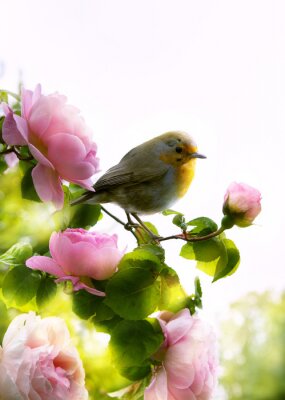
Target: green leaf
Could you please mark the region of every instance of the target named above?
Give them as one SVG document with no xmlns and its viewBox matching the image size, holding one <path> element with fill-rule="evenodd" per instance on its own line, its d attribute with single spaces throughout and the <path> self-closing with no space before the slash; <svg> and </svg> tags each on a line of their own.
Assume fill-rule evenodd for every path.
<svg viewBox="0 0 285 400">
<path fill-rule="evenodd" d="M 159 273 L 163 266 L 161 261 L 154 253 L 154 251 L 150 251 L 149 247 L 142 246 L 136 249 L 132 252 L 125 254 L 118 266 L 119 271 L 120 270 L 134 268 L 140 268 L 146 270 L 151 270 L 155 274 Z"/>
<path fill-rule="evenodd" d="M 223 242 L 226 248 L 227 254 L 227 262 L 226 264 L 221 266 L 221 265 L 217 266 L 214 277 L 213 282 L 217 281 L 217 280 L 234 273 L 238 267 L 240 262 L 240 255 L 239 251 L 235 245 L 234 242 L 228 239 L 224 239 Z"/>
<path fill-rule="evenodd" d="M 0 174 L 2 174 L 8 167 L 6 162 L 1 158 L 0 159 Z"/>
<path fill-rule="evenodd" d="M 94 323 L 97 332 L 101 332 L 111 334 L 113 330 L 117 325 L 118 323 L 122 321 L 122 318 L 115 314 L 114 315 L 111 319 L 98 321 L 98 320 L 95 319 L 95 317 L 90 320 Z"/>
<path fill-rule="evenodd" d="M 160 301 L 158 307 L 161 310 L 165 309 L 166 310 L 174 312 L 177 312 L 186 306 L 186 302 L 187 298 L 186 294 L 181 285 L 177 273 L 171 268 L 166 266 L 161 272 L 160 276 L 161 280 L 161 292 Z"/>
<path fill-rule="evenodd" d="M 187 259 L 191 260 L 195 260 L 196 258 L 195 251 L 194 253 L 193 243 L 187 242 L 187 243 L 183 245 L 180 252 L 180 256 Z"/>
<path fill-rule="evenodd" d="M 141 244 L 149 243 L 152 240 L 150 236 L 142 227 L 139 227 L 135 229 L 136 234 L 138 238 L 138 243 Z M 152 223 L 148 222 L 144 222 L 145 225 L 150 231 L 159 236 L 158 230 L 157 229 Z"/>
<path fill-rule="evenodd" d="M 196 297 L 200 297 L 201 299 L 202 295 L 202 290 L 200 281 L 199 277 L 196 277 L 194 282 L 195 288 L 195 295 Z"/>
<path fill-rule="evenodd" d="M 96 314 L 96 311 L 103 301 L 104 299 L 103 297 L 95 296 L 94 295 L 89 293 L 84 290 L 79 290 L 73 294 L 72 305 L 73 312 L 81 318 L 84 319 L 88 319 Z"/>
<path fill-rule="evenodd" d="M 175 216 L 172 221 L 173 224 L 179 227 L 184 231 L 186 231 L 187 227 L 186 220 L 185 222 L 185 218 L 182 214 L 179 214 L 175 215 Z"/>
<path fill-rule="evenodd" d="M 113 331 L 110 342 L 110 346 L 114 362 L 120 373 L 127 378 L 133 380 L 139 380 L 149 374 L 150 370 L 150 358 L 160 347 L 164 339 L 162 332 L 156 332 L 151 324 L 147 321 L 120 321 Z"/>
<path fill-rule="evenodd" d="M 162 215 L 166 216 L 175 214 L 179 215 L 183 215 L 183 214 L 177 211 L 175 211 L 171 209 L 167 209 L 162 211 Z"/>
<path fill-rule="evenodd" d="M 69 223 L 69 227 L 72 228 L 87 228 L 95 225 L 99 219 L 101 214 L 101 207 L 99 204 L 93 205 L 85 204 L 81 204 L 83 205 L 74 206 L 75 210 L 75 212 Z"/>
<path fill-rule="evenodd" d="M 222 241 L 218 238 L 213 238 L 203 241 L 193 242 L 189 242 L 184 245 L 181 250 L 180 255 L 181 256 L 187 259 L 195 260 L 205 262 L 209 262 L 214 260 L 218 258 L 224 250 L 224 246 Z"/>
<path fill-rule="evenodd" d="M 107 296 L 105 302 L 112 310 L 123 318 L 130 320 L 137 320 L 145 318 L 155 310 L 158 304 L 160 297 L 160 282 L 156 279 L 156 275 L 150 270 L 136 267 L 126 269 L 122 269 L 111 278 L 106 287 L 106 292 Z"/>
<path fill-rule="evenodd" d="M 2 289 L 4 298 L 11 302 L 11 301 L 15 301 L 18 306 L 22 306 L 31 300 L 36 294 L 40 283 L 41 277 L 39 273 L 28 268 L 23 266 L 18 266 L 20 267 L 15 267 L 8 272 L 5 276 Z"/>
<path fill-rule="evenodd" d="M 1 102 L 8 103 L 8 95 L 6 91 L 2 90 L 0 90 L 0 104 Z"/>
<path fill-rule="evenodd" d="M 56 294 L 57 290 L 57 286 L 53 278 L 48 277 L 50 276 L 46 276 L 42 278 L 37 291 L 36 296 L 36 302 L 38 307 L 40 308 L 51 300 Z"/>
<path fill-rule="evenodd" d="M 41 201 L 38 195 L 35 190 L 31 174 L 32 170 L 35 167 L 30 167 L 25 173 L 23 179 L 22 177 L 21 185 L 21 189 L 22 197 L 25 199 L 32 200 L 38 202 L 40 202 Z"/>
<path fill-rule="evenodd" d="M 217 230 L 218 228 L 217 224 L 212 220 L 210 218 L 204 217 L 200 217 L 187 222 L 188 227 L 189 226 L 193 226 L 197 227 L 193 229 L 191 231 L 192 235 L 194 233 L 201 233 L 205 234 L 213 232 Z"/>
<path fill-rule="evenodd" d="M 19 265 L 24 264 L 25 261 L 32 256 L 33 251 L 32 246 L 28 243 L 17 243 L 14 245 L 4 253 L 0 256 L 0 261 L 6 264 L 11 265 Z"/>
<path fill-rule="evenodd" d="M 165 250 L 159 245 L 147 244 L 143 244 L 138 248 L 133 251 L 137 251 L 138 249 L 142 249 L 147 251 L 147 252 L 152 254 L 159 258 L 159 259 L 163 264 L 165 260 Z"/>
</svg>

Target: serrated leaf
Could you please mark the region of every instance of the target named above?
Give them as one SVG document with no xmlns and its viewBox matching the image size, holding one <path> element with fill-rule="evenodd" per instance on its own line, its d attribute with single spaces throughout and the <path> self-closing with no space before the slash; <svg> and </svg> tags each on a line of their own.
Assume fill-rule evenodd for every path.
<svg viewBox="0 0 285 400">
<path fill-rule="evenodd" d="M 2 290 L 4 298 L 11 302 L 11 301 L 15 301 L 17 305 L 21 306 L 25 304 L 29 301 L 36 295 L 41 279 L 41 275 L 35 271 L 23 266 L 18 266 L 10 270 L 5 276 L 3 283 Z"/>
<path fill-rule="evenodd" d="M 35 190 L 32 178 L 31 172 L 34 167 L 32 167 L 27 170 L 26 171 L 22 179 L 21 184 L 21 191 L 23 199 L 26 199 L 38 202 L 42 202 L 41 201 L 36 191 Z"/>
<path fill-rule="evenodd" d="M 129 379 L 134 380 L 141 379 L 150 373 L 150 357 L 159 349 L 164 339 L 162 332 L 156 332 L 150 323 L 146 321 L 122 321 L 113 330 L 110 342 L 110 346 L 114 362 L 121 374 Z"/>
<path fill-rule="evenodd" d="M 134 268 L 123 269 L 118 272 L 111 278 L 106 287 L 106 295 L 105 304 L 112 308 L 113 311 L 123 318 L 130 320 L 137 320 L 145 318 L 155 310 L 160 298 L 160 282 L 156 278 L 152 271 L 146 269 L 134 267 Z"/>
<path fill-rule="evenodd" d="M 43 277 L 39 285 L 36 295 L 36 302 L 38 307 L 40 308 L 45 304 L 49 302 L 56 294 L 57 290 L 57 286 L 53 279 L 47 276 Z"/>
<path fill-rule="evenodd" d="M 83 204 L 73 207 L 76 208 L 74 214 L 69 223 L 69 227 L 72 228 L 82 228 L 86 229 L 87 228 L 95 225 L 98 221 L 100 217 L 101 213 L 101 206 L 98 204 L 94 205 L 84 204 Z"/>
</svg>

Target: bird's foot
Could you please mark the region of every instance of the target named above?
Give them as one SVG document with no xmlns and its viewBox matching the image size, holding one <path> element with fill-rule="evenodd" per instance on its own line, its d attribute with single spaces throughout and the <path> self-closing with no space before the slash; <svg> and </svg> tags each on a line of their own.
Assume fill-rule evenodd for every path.
<svg viewBox="0 0 285 400">
<path fill-rule="evenodd" d="M 124 224 L 124 228 L 128 231 L 133 231 L 131 230 L 136 229 L 142 227 L 138 224 L 131 222 L 126 222 L 128 223 Z"/>
</svg>

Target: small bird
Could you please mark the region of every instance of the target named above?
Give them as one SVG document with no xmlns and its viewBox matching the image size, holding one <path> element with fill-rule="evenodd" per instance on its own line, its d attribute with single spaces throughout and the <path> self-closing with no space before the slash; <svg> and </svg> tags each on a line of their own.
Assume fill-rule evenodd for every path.
<svg viewBox="0 0 285 400">
<path fill-rule="evenodd" d="M 73 205 L 84 203 L 90 204 L 105 203 L 115 203 L 125 210 L 130 223 L 130 213 L 141 223 L 138 214 L 153 214 L 168 208 L 186 193 L 190 185 L 194 175 L 196 158 L 207 158 L 203 155 L 198 153 L 196 144 L 193 140 L 187 133 L 178 131 L 171 131 L 156 137 L 132 149 L 124 156 L 118 164 L 110 168 L 94 185 L 95 192 L 87 192 L 70 204 Z"/>
</svg>

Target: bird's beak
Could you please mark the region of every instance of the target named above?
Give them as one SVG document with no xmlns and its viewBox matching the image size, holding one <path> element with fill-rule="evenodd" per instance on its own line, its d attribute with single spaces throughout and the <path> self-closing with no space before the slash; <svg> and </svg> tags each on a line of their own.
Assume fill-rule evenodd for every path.
<svg viewBox="0 0 285 400">
<path fill-rule="evenodd" d="M 201 154 L 196 152 L 191 152 L 193 153 L 188 153 L 189 157 L 192 158 L 197 158 L 206 159 L 207 157 Z"/>
</svg>

